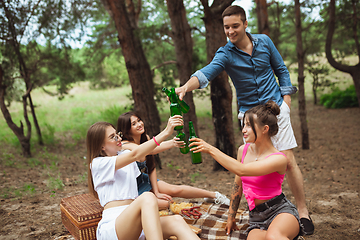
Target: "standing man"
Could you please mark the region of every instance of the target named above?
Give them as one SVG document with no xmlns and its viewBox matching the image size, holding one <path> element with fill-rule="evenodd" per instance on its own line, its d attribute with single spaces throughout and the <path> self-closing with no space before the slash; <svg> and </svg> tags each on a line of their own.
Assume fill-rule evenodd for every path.
<svg viewBox="0 0 360 240">
<path fill-rule="evenodd" d="M 296 141 L 290 121 L 290 113 L 291 99 L 290 95 L 296 93 L 297 89 L 291 84 L 289 72 L 284 63 L 280 54 L 269 37 L 263 34 L 252 34 L 245 32 L 248 25 L 245 12 L 243 8 L 238 6 L 230 6 L 222 13 L 225 34 L 230 41 L 224 46 L 219 48 L 213 59 L 208 65 L 194 73 L 184 86 L 175 89 L 181 100 L 186 93 L 195 89 L 203 88 L 220 73 L 225 70 L 232 80 L 236 90 L 239 111 L 238 118 L 242 120 L 245 111 L 257 105 L 266 103 L 269 99 L 275 101 L 280 107 L 281 111 L 278 118 L 279 130 L 278 134 L 272 138 L 273 145 L 287 156 L 288 160 L 287 171 L 287 180 L 296 201 L 299 214 L 305 230 L 305 234 L 310 235 L 314 233 L 314 226 L 308 212 L 306 205 L 302 174 L 296 162 L 293 152 L 293 148 L 297 147 Z M 230 210 L 234 207 L 238 207 L 240 200 L 236 201 L 232 198 Z M 276 82 L 275 74 L 278 78 L 279 84 Z"/>
</svg>

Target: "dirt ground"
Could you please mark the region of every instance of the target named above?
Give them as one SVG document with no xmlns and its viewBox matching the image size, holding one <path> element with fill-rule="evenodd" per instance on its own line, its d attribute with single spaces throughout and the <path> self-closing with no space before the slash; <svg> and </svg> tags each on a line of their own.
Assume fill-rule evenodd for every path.
<svg viewBox="0 0 360 240">
<path fill-rule="evenodd" d="M 360 162 L 360 132 L 359 128 L 360 118 L 360 108 L 354 108 L 333 110 L 307 103 L 307 117 L 311 148 L 303 151 L 301 144 L 300 124 L 297 110 L 294 106 L 292 113 L 292 121 L 299 147 L 294 150 L 298 164 L 303 174 L 307 205 L 315 225 L 315 233 L 311 236 L 306 236 L 306 240 L 325 239 L 360 239 L 360 209 L 359 186 L 360 174 L 359 170 Z M 14 165 L 5 164 L 4 154 L 2 153 L 0 177 L 0 239 L 64 239 L 69 234 L 61 221 L 59 204 L 62 198 L 88 192 L 85 176 L 86 166 L 84 158 L 86 154 L 84 141 L 70 147 L 64 141 L 54 146 L 40 149 L 34 153 L 34 158 L 60 172 L 59 179 L 66 185 L 60 190 L 50 190 L 49 183 L 57 177 L 50 178 L 49 169 L 39 166 L 31 167 L 28 161 L 19 155 L 18 150 L 1 147 L 1 151 L 13 151 L 16 161 Z M 172 149 L 160 155 L 162 160 L 162 169 L 158 169 L 158 178 L 172 184 L 186 184 L 220 192 L 230 196 L 234 175 L 226 171 L 212 172 L 212 160 L 209 156 L 203 155 L 203 163 L 199 165 L 191 165 L 189 155 L 181 155 L 177 149 Z M 199 135 L 211 144 L 215 144 L 213 127 L 211 119 L 199 119 L 201 127 Z M 285 180 L 283 190 L 291 201 L 296 203 Z M 235 130 L 236 139 L 238 147 L 242 142 L 241 133 Z M 34 187 L 33 191 L 22 190 L 27 183 Z M 243 198 L 241 205 L 244 209 L 246 205 Z"/>
</svg>

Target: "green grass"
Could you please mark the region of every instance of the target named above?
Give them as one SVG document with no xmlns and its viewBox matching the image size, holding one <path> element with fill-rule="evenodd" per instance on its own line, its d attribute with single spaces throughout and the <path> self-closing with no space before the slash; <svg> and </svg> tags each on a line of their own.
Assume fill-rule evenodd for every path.
<svg viewBox="0 0 360 240">
<path fill-rule="evenodd" d="M 2 188 L 1 190 L 0 197 L 4 199 L 13 198 L 20 198 L 24 196 L 25 195 L 32 195 L 36 193 L 36 190 L 34 185 L 30 183 L 24 183 L 24 185 L 20 187 L 16 187 Z"/>
<path fill-rule="evenodd" d="M 52 97 L 46 94 L 42 90 L 37 89 L 32 92 L 33 102 L 37 109 L 35 109 L 39 124 L 42 131 L 43 139 L 46 144 L 52 144 L 66 135 L 70 134 L 75 143 L 79 140 L 85 138 L 86 132 L 89 126 L 98 121 L 111 121 L 113 124 L 121 113 L 125 111 L 125 107 L 131 103 L 125 96 L 131 92 L 130 86 L 106 90 L 89 90 L 87 82 L 83 82 L 76 85 L 64 99 L 60 101 L 57 97 Z M 0 118 L 0 127 L 2 130 L 0 133 L 0 141 L 16 147 L 20 146 L 16 137 L 6 123 L 4 118 Z M 19 126 L 21 120 L 24 124 L 22 106 L 20 103 L 13 103 L 9 109 L 14 122 Z M 32 125 L 32 144 L 36 139 L 36 134 L 31 115 L 29 115 Z M 24 130 L 26 131 L 26 125 Z"/>
</svg>

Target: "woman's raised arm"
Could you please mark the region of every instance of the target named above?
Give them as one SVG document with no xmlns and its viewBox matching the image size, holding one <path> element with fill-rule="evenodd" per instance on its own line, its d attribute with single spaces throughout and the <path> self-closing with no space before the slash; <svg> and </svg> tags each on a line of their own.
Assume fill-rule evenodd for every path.
<svg viewBox="0 0 360 240">
<path fill-rule="evenodd" d="M 121 168 L 131 163 L 132 162 L 143 159 L 153 151 L 158 145 L 172 134 L 174 130 L 174 127 L 178 126 L 183 125 L 183 121 L 182 116 L 178 115 L 169 118 L 166 128 L 151 140 L 144 143 L 136 147 L 130 152 L 123 154 L 117 156 L 117 158 L 115 166 L 116 170 Z"/>
</svg>

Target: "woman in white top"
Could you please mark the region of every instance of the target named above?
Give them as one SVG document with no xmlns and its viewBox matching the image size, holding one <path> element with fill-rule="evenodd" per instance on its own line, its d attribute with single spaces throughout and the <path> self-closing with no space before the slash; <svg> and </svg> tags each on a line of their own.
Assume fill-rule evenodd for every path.
<svg viewBox="0 0 360 240">
<path fill-rule="evenodd" d="M 105 122 L 99 122 L 92 125 L 89 129 L 87 133 L 86 143 L 87 147 L 87 157 L 89 165 L 89 172 L 88 176 L 89 190 L 100 200 L 100 204 L 104 207 L 102 218 L 98 225 L 97 232 L 97 239 L 116 240 L 123 240 L 140 239 L 155 240 L 166 239 L 171 236 L 175 236 L 180 240 L 186 240 L 199 239 L 186 223 L 181 216 L 177 215 L 171 216 L 159 217 L 158 206 L 156 197 L 152 193 L 148 192 L 138 197 L 136 178 L 140 173 L 135 161 L 140 161 L 164 140 L 172 134 L 175 126 L 183 125 L 183 121 L 181 116 L 175 116 L 168 119 L 167 127 L 150 141 L 140 145 L 131 151 L 126 150 L 122 151 L 121 133 L 116 133 L 114 126 Z"/>
</svg>

